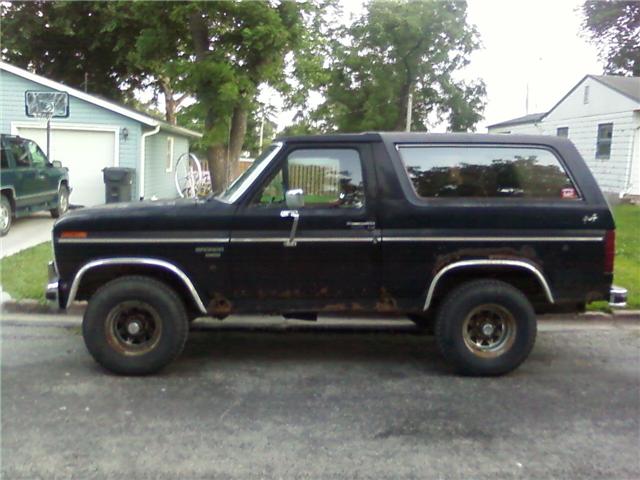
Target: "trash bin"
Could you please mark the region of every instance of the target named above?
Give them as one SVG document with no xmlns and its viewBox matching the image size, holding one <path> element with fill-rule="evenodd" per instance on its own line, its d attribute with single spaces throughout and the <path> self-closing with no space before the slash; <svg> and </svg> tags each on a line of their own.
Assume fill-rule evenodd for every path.
<svg viewBox="0 0 640 480">
<path fill-rule="evenodd" d="M 135 170 L 131 168 L 110 167 L 102 169 L 105 186 L 105 202 L 108 203 L 126 202 L 132 200 L 133 187 L 133 183 L 135 175 Z"/>
</svg>

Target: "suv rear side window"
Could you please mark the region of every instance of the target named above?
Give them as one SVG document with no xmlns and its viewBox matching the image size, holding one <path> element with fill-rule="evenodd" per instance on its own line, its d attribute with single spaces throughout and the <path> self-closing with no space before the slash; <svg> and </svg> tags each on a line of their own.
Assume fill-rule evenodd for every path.
<svg viewBox="0 0 640 480">
<path fill-rule="evenodd" d="M 548 150 L 530 147 L 466 146 L 399 146 L 398 150 L 407 173 L 417 194 L 424 198 L 448 198 L 455 197 L 494 198 L 571 199 L 578 199 L 578 192 L 558 158 Z"/>
</svg>

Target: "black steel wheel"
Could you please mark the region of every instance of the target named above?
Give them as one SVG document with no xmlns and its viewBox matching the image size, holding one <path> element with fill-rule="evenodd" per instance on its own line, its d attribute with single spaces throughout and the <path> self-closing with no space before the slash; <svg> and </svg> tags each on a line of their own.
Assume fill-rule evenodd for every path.
<svg viewBox="0 0 640 480">
<path fill-rule="evenodd" d="M 111 281 L 99 289 L 90 300 L 83 321 L 83 335 L 87 348 L 96 361 L 105 368 L 115 373 L 127 375 L 144 375 L 154 373 L 172 362 L 182 352 L 188 333 L 188 319 L 182 300 L 173 290 L 163 283 L 152 278 L 141 276 L 127 276 Z"/>
<path fill-rule="evenodd" d="M 464 284 L 453 291 L 445 298 L 438 311 L 435 331 L 437 344 L 445 359 L 450 362 L 459 373 L 467 375 L 488 376 L 505 374 L 515 369 L 526 359 L 534 345 L 537 330 L 535 313 L 530 302 L 521 291 L 504 282 L 493 280 L 478 280 Z"/>
</svg>

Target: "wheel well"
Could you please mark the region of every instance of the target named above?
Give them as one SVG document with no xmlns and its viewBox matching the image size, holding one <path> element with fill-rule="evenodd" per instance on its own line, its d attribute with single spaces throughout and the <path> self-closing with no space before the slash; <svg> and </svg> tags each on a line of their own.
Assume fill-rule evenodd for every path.
<svg viewBox="0 0 640 480">
<path fill-rule="evenodd" d="M 521 268 L 507 267 L 471 267 L 469 268 L 461 268 L 452 270 L 444 275 L 437 283 L 429 310 L 436 308 L 446 295 L 461 284 L 480 279 L 492 279 L 502 281 L 511 285 L 524 293 L 537 311 L 549 306 L 550 302 L 546 295 L 545 290 L 539 279 L 534 273 Z"/>
<path fill-rule="evenodd" d="M 13 191 L 10 189 L 3 189 L 0 193 L 2 195 L 6 197 L 9 201 L 13 211 L 14 213 L 16 209 L 15 200 L 13 196 Z"/>
<path fill-rule="evenodd" d="M 100 287 L 108 282 L 120 277 L 131 275 L 137 275 L 150 277 L 162 282 L 176 292 L 182 300 L 189 316 L 193 318 L 203 315 L 198 306 L 189 289 L 185 284 L 175 273 L 160 267 L 144 265 L 111 265 L 89 269 L 82 277 L 79 288 L 76 294 L 75 300 L 89 300 Z"/>
</svg>

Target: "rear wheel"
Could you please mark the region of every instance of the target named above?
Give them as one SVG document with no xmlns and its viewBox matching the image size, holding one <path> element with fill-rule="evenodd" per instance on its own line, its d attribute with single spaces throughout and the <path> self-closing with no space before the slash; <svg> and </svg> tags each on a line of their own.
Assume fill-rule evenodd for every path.
<svg viewBox="0 0 640 480">
<path fill-rule="evenodd" d="M 57 218 L 61 216 L 67 212 L 69 207 L 69 190 L 65 185 L 61 185 L 58 194 L 58 206 L 55 208 L 50 210 L 50 213 L 53 218 Z"/>
<path fill-rule="evenodd" d="M 10 202 L 6 195 L 2 194 L 0 197 L 0 236 L 5 236 L 9 231 L 12 223 L 13 213 L 12 207 Z"/>
<path fill-rule="evenodd" d="M 454 367 L 460 373 L 468 375 L 502 375 L 515 369 L 526 359 L 534 345 L 537 330 L 535 313 L 529 301 L 523 293 L 505 282 L 490 280 L 478 280 L 462 285 L 450 293 L 443 302 L 439 309 L 436 320 L 436 340 L 442 354 Z"/>
<path fill-rule="evenodd" d="M 87 348 L 96 361 L 105 368 L 115 373 L 126 375 L 143 375 L 155 373 L 173 361 L 182 352 L 188 333 L 188 322 L 185 308 L 180 298 L 173 290 L 163 283 L 151 278 L 140 276 L 128 276 L 111 281 L 102 287 L 94 294 L 89 303 L 83 319 L 83 335 Z"/>
</svg>

